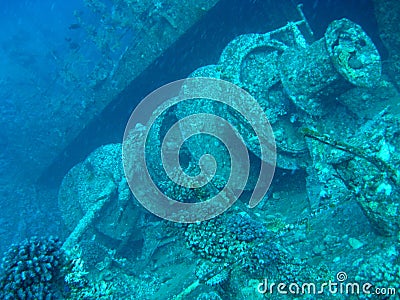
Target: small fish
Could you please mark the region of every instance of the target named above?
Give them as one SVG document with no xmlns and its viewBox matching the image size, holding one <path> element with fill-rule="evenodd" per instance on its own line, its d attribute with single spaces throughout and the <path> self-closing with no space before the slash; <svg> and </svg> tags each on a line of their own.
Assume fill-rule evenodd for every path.
<svg viewBox="0 0 400 300">
<path fill-rule="evenodd" d="M 68 27 L 70 30 L 74 30 L 82 28 L 80 27 L 82 26 L 78 23 L 74 23 L 72 24 Z"/>
<path fill-rule="evenodd" d="M 69 43 L 69 47 L 71 50 L 75 50 L 80 48 L 80 45 L 77 43 L 75 42 L 71 42 Z"/>
</svg>

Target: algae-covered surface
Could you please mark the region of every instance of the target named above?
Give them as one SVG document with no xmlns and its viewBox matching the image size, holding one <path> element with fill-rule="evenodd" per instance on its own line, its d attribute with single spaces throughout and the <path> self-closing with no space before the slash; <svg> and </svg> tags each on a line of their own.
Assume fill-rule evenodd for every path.
<svg viewBox="0 0 400 300">
<path fill-rule="evenodd" d="M 216 0 L 109 0 L 33 1 L 1 3 L 0 64 L 0 252 L 4 253 L 0 273 L 0 299 L 385 299 L 398 299 L 400 291 L 400 51 L 399 43 L 400 5 L 396 0 L 308 1 Z"/>
</svg>

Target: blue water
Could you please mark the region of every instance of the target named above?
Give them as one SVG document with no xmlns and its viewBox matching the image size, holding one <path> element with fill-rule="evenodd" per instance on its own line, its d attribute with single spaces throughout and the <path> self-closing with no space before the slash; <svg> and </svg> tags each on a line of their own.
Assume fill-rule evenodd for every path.
<svg viewBox="0 0 400 300">
<path fill-rule="evenodd" d="M 276 17 L 276 21 L 269 19 L 270 10 L 266 9 L 263 0 L 245 0 L 223 1 L 193 28 L 144 71 L 136 80 L 115 96 L 115 101 L 96 114 L 92 113 L 101 97 L 94 97 L 117 67 L 128 46 L 143 42 L 145 28 L 138 29 L 141 20 L 148 18 L 155 22 L 164 22 L 162 17 L 154 17 L 157 11 L 169 14 L 167 1 L 154 1 L 153 9 L 139 15 L 134 29 L 120 27 L 108 36 L 107 43 L 101 44 L 102 35 L 109 30 L 104 28 L 113 12 L 113 2 L 125 3 L 130 1 L 102 1 L 110 14 L 105 17 L 95 14 L 84 4 L 96 2 L 79 0 L 63 1 L 2 1 L 0 3 L 0 107 L 0 255 L 13 244 L 34 236 L 59 236 L 63 242 L 72 230 L 66 226 L 58 201 L 58 194 L 62 179 L 72 167 L 84 160 L 92 151 L 102 145 L 122 142 L 123 130 L 131 112 L 144 96 L 165 83 L 184 78 L 198 67 L 216 63 L 224 47 L 235 37 L 245 33 L 264 32 L 284 26 L 291 18 L 290 14 Z M 380 38 L 371 0 L 334 1 L 308 0 L 304 1 L 304 13 L 318 41 L 322 37 L 328 25 L 334 20 L 345 17 L 361 25 L 376 46 L 383 61 L 389 56 Z M 157 266 L 142 250 L 146 245 L 145 235 L 129 240 L 128 246 L 108 237 L 106 232 L 95 233 L 83 240 L 88 244 L 100 238 L 107 245 L 85 255 L 111 257 L 116 259 L 104 268 L 116 268 L 151 285 L 150 274 Z M 366 244 L 375 238 L 367 232 L 374 230 L 355 205 L 344 208 L 340 220 L 348 220 L 349 231 L 340 231 L 340 224 L 326 221 L 341 233 L 327 232 L 325 244 L 334 245 L 341 243 L 352 251 L 347 242 L 348 238 L 359 234 L 366 239 Z M 238 227 L 243 226 L 249 231 L 236 233 L 244 241 L 256 241 L 266 234 L 264 228 L 253 237 L 249 232 L 259 225 L 259 221 L 230 217 Z M 305 168 L 278 171 L 275 185 L 283 185 L 288 176 L 296 179 L 296 184 L 305 185 Z M 210 295 L 216 291 L 225 295 L 223 299 L 239 293 L 237 289 L 230 294 L 223 290 L 232 286 L 210 287 L 204 284 L 204 292 L 209 298 L 187 298 L 192 299 L 216 299 Z M 140 216 L 141 230 L 149 226 L 151 233 L 162 222 L 150 214 Z M 272 260 L 278 260 L 279 247 L 273 243 L 257 252 L 257 260 L 263 254 Z M 324 262 L 324 251 L 308 244 L 300 252 L 306 256 L 316 252 L 318 257 L 313 263 Z M 146 269 L 145 275 L 129 270 L 129 264 L 124 265 L 111 254 L 120 251 L 117 256 L 125 253 L 130 263 L 139 270 Z M 178 252 L 180 259 L 188 253 L 166 245 L 160 252 L 170 250 L 170 258 Z M 301 1 L 280 1 L 274 7 L 276 15 L 286 3 L 292 7 Z M 292 234 L 293 244 L 306 240 L 307 236 Z M 330 260 L 327 265 L 332 266 L 332 259 L 346 255 L 326 252 Z M 94 263 L 88 267 L 97 274 L 100 267 Z M 171 294 L 182 289 L 183 285 L 170 287 Z M 195 250 L 188 254 L 191 259 L 197 258 L 199 253 Z M 294 213 L 287 220 L 294 221 L 302 213 Z M 186 243 L 198 241 L 188 233 Z M 368 250 L 364 247 L 361 257 L 366 259 Z M 378 245 L 367 245 L 377 253 Z M 163 255 L 155 251 L 161 265 Z M 145 297 L 150 297 L 151 292 L 140 291 Z M 357 270 L 345 270 L 355 277 Z M 255 278 L 251 277 L 238 277 L 237 281 Z M 382 239 L 381 243 L 387 245 L 392 241 Z M 284 208 L 286 212 L 291 211 L 288 203 Z M 117 276 L 103 273 L 104 278 Z M 387 193 L 390 189 L 384 186 L 383 191 Z M 334 221 L 336 214 L 329 215 Z M 141 259 L 147 264 L 139 265 Z M 87 34 L 89 27 L 93 35 Z M 206 240 L 214 237 L 202 236 Z M 101 299 L 112 299 L 109 295 Z M 175 268 L 171 272 L 180 273 Z M 253 238 L 242 237 L 248 234 Z"/>
</svg>

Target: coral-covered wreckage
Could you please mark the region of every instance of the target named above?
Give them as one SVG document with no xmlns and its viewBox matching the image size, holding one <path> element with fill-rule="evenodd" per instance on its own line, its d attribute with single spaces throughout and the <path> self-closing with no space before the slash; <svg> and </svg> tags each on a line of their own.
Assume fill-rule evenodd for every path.
<svg viewBox="0 0 400 300">
<path fill-rule="evenodd" d="M 129 281 L 130 276 L 141 272 L 127 269 L 139 266 L 148 272 L 156 272 L 152 280 L 144 276 L 138 281 L 169 280 L 169 290 L 161 285 L 140 292 L 183 299 L 189 295 L 196 299 L 242 295 L 257 296 L 252 278 L 261 276 L 293 282 L 321 281 L 334 278 L 337 263 L 351 271 L 354 267 L 340 253 L 346 249 L 354 250 L 350 255 L 357 263 L 357 278 L 398 287 L 400 279 L 395 267 L 400 251 L 390 242 L 399 238 L 399 163 L 400 131 L 398 103 L 398 92 L 392 84 L 382 78 L 380 55 L 371 40 L 360 26 L 346 19 L 336 20 L 329 25 L 323 38 L 311 42 L 312 33 L 305 19 L 267 33 L 240 35 L 227 45 L 216 64 L 198 68 L 189 77 L 210 77 L 229 81 L 248 91 L 261 105 L 273 128 L 277 147 L 277 175 L 265 200 L 253 212 L 239 200 L 235 206 L 218 218 L 197 224 L 175 225 L 159 220 L 145 212 L 130 193 L 122 169 L 120 144 L 102 146 L 67 174 L 60 189 L 59 202 L 66 223 L 72 232 L 67 242 L 81 245 L 83 253 L 96 252 L 101 256 L 87 255 L 94 269 L 101 274 L 116 270 Z M 180 103 L 162 116 L 151 131 L 148 163 L 152 175 L 162 192 L 177 200 L 206 198 L 212 191 L 197 192 L 181 188 L 170 181 L 161 170 L 160 143 L 167 127 L 178 120 L 197 112 L 215 114 L 229 121 L 242 135 L 253 161 L 261 159 L 257 144 L 239 116 L 229 109 L 220 109 L 218 105 L 206 99 Z M 191 171 L 197 160 L 211 143 L 210 136 L 195 136 L 181 150 L 188 159 L 187 172 Z M 368 268 L 372 261 L 383 259 L 395 273 L 388 282 Z M 174 270 L 191 270 L 182 283 L 176 283 L 166 269 L 167 261 L 175 264 Z M 377 256 L 375 247 L 366 243 L 375 236 L 381 237 L 387 246 Z M 219 163 L 226 160 L 226 152 L 209 149 Z M 349 229 L 359 221 L 368 231 Z M 110 281 L 123 281 L 120 276 L 111 276 Z M 375 256 L 367 255 L 362 251 L 369 248 Z M 140 135 L 143 128 L 137 128 L 134 134 Z M 136 250 L 126 250 L 135 244 Z M 189 263 L 195 257 L 197 264 Z M 307 267 L 314 264 L 313 271 Z M 313 244 L 322 239 L 320 245 Z M 137 278 L 133 286 L 139 285 Z"/>
<path fill-rule="evenodd" d="M 177 224 L 159 219 L 146 211 L 130 192 L 122 165 L 121 144 L 111 144 L 100 147 L 67 173 L 59 190 L 59 205 L 70 234 L 64 245 L 64 249 L 77 249 L 92 275 L 113 285 L 117 298 L 132 297 L 139 299 L 263 299 L 257 291 L 258 278 L 267 277 L 276 282 L 326 282 L 334 277 L 338 271 L 346 270 L 356 280 L 372 281 L 374 285 L 400 288 L 399 260 L 400 220 L 400 176 L 399 171 L 400 123 L 399 94 L 394 85 L 382 75 L 381 58 L 374 44 L 360 26 L 346 19 L 332 21 L 322 39 L 314 40 L 311 29 L 304 17 L 300 21 L 292 22 L 283 27 L 264 34 L 246 34 L 237 37 L 228 44 L 215 64 L 201 67 L 189 77 L 210 77 L 229 81 L 248 91 L 262 107 L 273 128 L 277 150 L 277 171 L 270 191 L 256 208 L 250 210 L 241 199 L 223 215 L 208 221 L 192 224 Z M 197 111 L 215 114 L 229 121 L 241 134 L 254 164 L 261 159 L 257 144 L 240 116 L 204 98 L 189 102 L 181 103 L 163 115 L 151 132 L 148 159 L 149 170 L 162 192 L 179 201 L 204 199 L 222 187 L 214 184 L 212 191 L 182 190 L 161 172 L 160 143 L 166 127 Z M 182 147 L 188 171 L 193 167 L 207 146 L 213 143 L 209 136 L 196 136 Z M 222 162 L 227 159 L 225 151 L 213 151 L 216 161 Z M 12 267 L 6 264 L 7 276 L 30 276 L 26 273 L 9 275 L 19 264 Z M 386 273 L 392 273 L 389 279 L 380 265 L 385 264 Z M 43 283 L 51 282 L 43 272 Z M 140 135 L 142 129 L 138 127 L 133 135 Z M 21 249 L 14 250 L 21 256 Z M 251 191 L 251 183 L 245 189 Z"/>
</svg>

